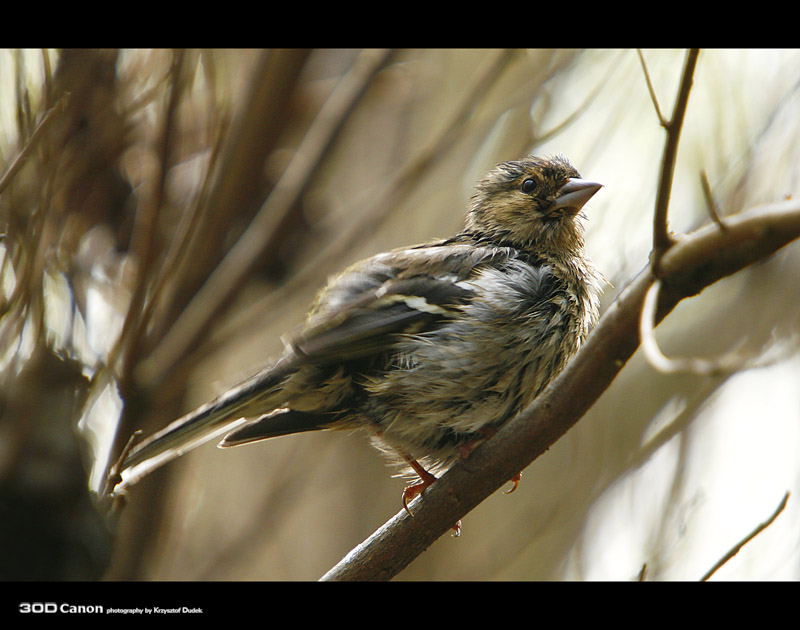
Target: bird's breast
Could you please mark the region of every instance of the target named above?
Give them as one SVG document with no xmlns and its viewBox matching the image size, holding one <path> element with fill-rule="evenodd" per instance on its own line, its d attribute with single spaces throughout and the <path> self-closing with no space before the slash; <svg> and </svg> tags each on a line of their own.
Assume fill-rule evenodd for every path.
<svg viewBox="0 0 800 630">
<path fill-rule="evenodd" d="M 420 444 L 420 451 L 430 451 L 433 444 L 464 441 L 484 426 L 501 426 L 538 395 L 561 369 L 580 344 L 585 319 L 589 316 L 586 302 L 568 275 L 549 265 L 534 266 L 523 261 L 511 260 L 502 266 L 485 268 L 460 284 L 471 292 L 471 298 L 459 307 L 455 315 L 444 320 L 435 329 L 405 337 L 396 344 L 389 365 L 380 373 L 365 377 L 363 382 L 372 419 L 383 427 L 386 435 L 394 434 L 407 450 L 413 452 L 413 443 Z"/>
</svg>

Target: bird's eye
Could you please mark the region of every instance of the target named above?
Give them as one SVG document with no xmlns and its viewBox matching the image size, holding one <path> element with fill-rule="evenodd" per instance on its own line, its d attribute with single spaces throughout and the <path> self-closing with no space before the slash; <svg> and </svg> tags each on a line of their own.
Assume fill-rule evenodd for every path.
<svg viewBox="0 0 800 630">
<path fill-rule="evenodd" d="M 521 191 L 526 194 L 530 194 L 536 190 L 538 186 L 538 182 L 534 179 L 528 178 L 522 182 L 521 187 Z"/>
</svg>

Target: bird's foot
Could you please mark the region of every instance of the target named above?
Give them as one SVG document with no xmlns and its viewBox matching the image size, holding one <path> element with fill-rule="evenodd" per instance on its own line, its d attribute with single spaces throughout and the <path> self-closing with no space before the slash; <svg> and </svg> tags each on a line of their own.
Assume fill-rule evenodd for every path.
<svg viewBox="0 0 800 630">
<path fill-rule="evenodd" d="M 513 477 L 512 477 L 510 481 L 514 484 L 513 485 L 509 490 L 504 492 L 504 494 L 510 494 L 514 492 L 517 488 L 519 485 L 522 472 L 518 473 Z"/>
<path fill-rule="evenodd" d="M 438 479 L 434 475 L 428 472 L 415 460 L 408 461 L 421 480 L 405 488 L 402 495 L 404 508 L 409 515 L 414 517 L 408 505 L 411 501 L 423 492 L 428 487 Z M 454 532 L 453 537 L 459 537 L 461 533 L 461 519 L 452 526 Z"/>
<path fill-rule="evenodd" d="M 421 480 L 405 488 L 402 495 L 404 508 L 409 515 L 413 516 L 408 504 L 428 487 L 438 479 L 433 474 L 429 473 L 420 465 L 415 461 L 409 463 Z"/>
</svg>

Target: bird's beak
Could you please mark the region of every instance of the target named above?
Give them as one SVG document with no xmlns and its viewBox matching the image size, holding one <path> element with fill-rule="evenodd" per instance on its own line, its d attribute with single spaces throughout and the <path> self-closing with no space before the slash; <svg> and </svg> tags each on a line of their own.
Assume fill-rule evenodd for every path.
<svg viewBox="0 0 800 630">
<path fill-rule="evenodd" d="M 602 184 L 578 178 L 570 178 L 564 186 L 559 191 L 549 211 L 562 208 L 573 215 L 577 214 L 581 209 L 598 190 L 602 188 Z"/>
</svg>

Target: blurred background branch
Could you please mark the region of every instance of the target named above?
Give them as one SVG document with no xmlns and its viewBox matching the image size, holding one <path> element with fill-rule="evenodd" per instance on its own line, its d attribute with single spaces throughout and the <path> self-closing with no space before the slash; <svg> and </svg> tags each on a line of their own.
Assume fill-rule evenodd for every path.
<svg viewBox="0 0 800 630">
<path fill-rule="evenodd" d="M 319 165 L 374 76 L 390 59 L 390 51 L 367 51 L 360 54 L 349 71 L 339 82 L 308 129 L 280 178 L 246 230 L 197 292 L 151 357 L 141 367 L 141 380 L 147 383 L 159 382 L 174 368 L 179 357 L 185 357 L 189 351 L 208 331 L 209 323 L 221 312 L 267 248 L 275 245 L 273 240 L 283 224 L 289 221 L 289 216 Z"/>
<path fill-rule="evenodd" d="M 234 384 L 281 350 L 280 336 L 296 327 L 325 276 L 366 255 L 458 231 L 473 182 L 494 163 L 532 153 L 565 153 L 586 176 L 606 185 L 590 206 L 588 249 L 609 280 L 605 308 L 645 265 L 652 245 L 656 187 L 652 178 L 664 143 L 649 94 L 671 94 L 687 62 L 683 51 L 473 50 L 75 50 L 0 50 L 0 524 L 11 553 L 0 559 L 3 577 L 38 579 L 316 579 L 396 512 L 402 487 L 367 444 L 343 434 L 304 435 L 228 452 L 204 447 L 142 481 L 117 519 L 105 520 L 93 503 L 109 465 L 135 429 L 151 432 Z M 521 487 L 511 496 L 492 496 L 469 514 L 462 538 L 441 537 L 397 579 L 634 579 L 646 562 L 648 579 L 693 579 L 713 564 L 721 544 L 704 545 L 709 538 L 735 543 L 786 489 L 795 487 L 800 403 L 793 391 L 798 375 L 798 248 L 794 245 L 681 303 L 656 331 L 665 356 L 723 356 L 731 350 L 756 360 L 778 347 L 780 359 L 761 368 L 714 375 L 656 372 L 637 351 L 584 419 L 527 469 Z M 709 51 L 697 65 L 674 165 L 669 225 L 680 234 L 710 223 L 706 199 L 712 199 L 725 225 L 732 210 L 774 203 L 798 192 L 798 51 Z M 799 515 L 790 501 L 780 518 L 713 577 L 798 579 L 793 536 Z M 248 254 L 219 283 L 211 278 L 249 234 Z"/>
</svg>

